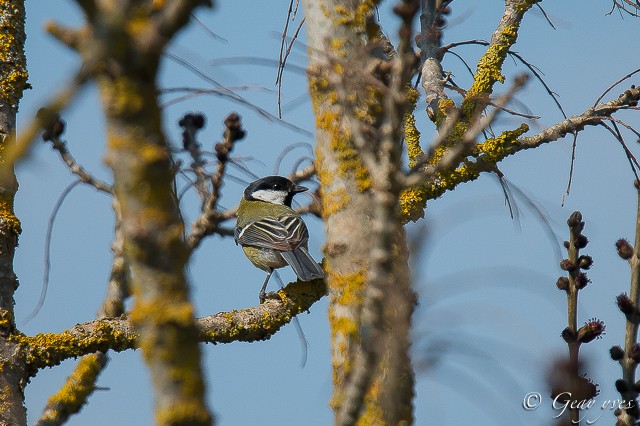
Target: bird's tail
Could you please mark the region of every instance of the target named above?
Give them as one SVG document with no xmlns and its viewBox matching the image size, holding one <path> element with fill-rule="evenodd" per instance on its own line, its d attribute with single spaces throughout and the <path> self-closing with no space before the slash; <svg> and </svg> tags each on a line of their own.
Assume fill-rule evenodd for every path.
<svg viewBox="0 0 640 426">
<path fill-rule="evenodd" d="M 300 280 L 305 281 L 309 281 L 318 278 L 324 278 L 324 273 L 317 262 L 310 255 L 306 248 L 302 247 L 298 247 L 292 251 L 282 252 L 281 254 L 285 260 L 292 268 Z"/>
</svg>

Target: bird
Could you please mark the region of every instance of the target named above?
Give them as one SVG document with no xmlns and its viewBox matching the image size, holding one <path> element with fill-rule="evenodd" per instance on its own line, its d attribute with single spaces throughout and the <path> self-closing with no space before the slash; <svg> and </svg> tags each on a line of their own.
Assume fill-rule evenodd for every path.
<svg viewBox="0 0 640 426">
<path fill-rule="evenodd" d="M 291 206 L 294 195 L 309 190 L 305 187 L 297 185 L 286 177 L 278 176 L 267 176 L 250 183 L 245 189 L 237 210 L 237 219 L 234 235 L 236 245 L 240 245 L 248 259 L 258 268 L 266 271 L 267 275 L 259 294 L 260 303 L 264 303 L 266 296 L 265 291 L 269 280 L 274 270 L 289 265 L 302 282 L 324 277 L 324 272 L 308 251 L 309 232 L 302 218 Z"/>
</svg>

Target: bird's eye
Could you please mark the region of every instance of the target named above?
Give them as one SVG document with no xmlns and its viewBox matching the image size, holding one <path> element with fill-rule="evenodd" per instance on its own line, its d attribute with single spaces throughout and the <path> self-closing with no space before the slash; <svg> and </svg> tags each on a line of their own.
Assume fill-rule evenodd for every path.
<svg viewBox="0 0 640 426">
<path fill-rule="evenodd" d="M 273 184 L 272 187 L 273 190 L 279 190 L 281 189 L 281 185 L 279 184 Z"/>
</svg>

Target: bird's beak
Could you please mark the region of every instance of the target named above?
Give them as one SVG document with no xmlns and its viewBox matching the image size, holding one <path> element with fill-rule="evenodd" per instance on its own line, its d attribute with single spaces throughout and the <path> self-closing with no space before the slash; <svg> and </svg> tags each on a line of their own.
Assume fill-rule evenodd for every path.
<svg viewBox="0 0 640 426">
<path fill-rule="evenodd" d="M 307 191 L 308 189 L 307 187 L 296 185 L 292 191 L 294 193 L 298 193 Z"/>
</svg>

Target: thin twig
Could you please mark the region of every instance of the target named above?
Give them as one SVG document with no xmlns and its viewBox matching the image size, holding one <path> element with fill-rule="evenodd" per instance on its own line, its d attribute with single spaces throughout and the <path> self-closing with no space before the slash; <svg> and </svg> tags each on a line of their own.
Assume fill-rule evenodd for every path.
<svg viewBox="0 0 640 426">
<path fill-rule="evenodd" d="M 204 127 L 205 119 L 203 114 L 197 114 L 187 113 L 179 120 L 178 124 L 183 130 L 182 135 L 183 141 L 183 148 L 189 153 L 192 158 L 191 170 L 193 171 L 196 177 L 194 185 L 203 203 L 204 204 L 209 195 L 208 182 L 208 175 L 204 167 L 205 162 L 202 157 L 201 146 L 197 139 L 197 133 Z"/>
<path fill-rule="evenodd" d="M 188 245 L 191 250 L 195 249 L 200 243 L 205 236 L 215 233 L 222 235 L 226 235 L 226 230 L 223 232 L 218 225 L 229 217 L 220 214 L 217 210 L 227 165 L 229 162 L 229 155 L 233 148 L 235 143 L 245 137 L 246 133 L 242 128 L 241 120 L 238 114 L 232 113 L 227 116 L 224 123 L 226 127 L 224 134 L 224 141 L 217 143 L 215 147 L 218 158 L 218 165 L 216 172 L 210 180 L 211 186 L 211 190 L 208 198 L 204 201 L 201 214 L 192 224 L 192 231 L 187 240 Z"/>
<path fill-rule="evenodd" d="M 213 38 L 219 41 L 221 41 L 228 44 L 228 40 L 222 37 L 214 32 L 209 28 L 198 18 L 197 17 L 195 13 L 191 13 L 191 17 L 196 24 L 200 27 L 208 34 Z"/>
<path fill-rule="evenodd" d="M 488 104 L 494 107 L 499 108 L 505 112 L 512 115 L 534 120 L 539 119 L 542 117 L 535 115 L 523 113 L 509 109 L 504 106 L 499 106 L 492 100 L 488 100 Z M 450 85 L 445 85 L 445 87 L 455 91 L 459 93 L 463 96 L 465 96 L 467 92 L 466 90 L 456 86 Z"/>
<path fill-rule="evenodd" d="M 249 64 L 273 67 L 277 67 L 279 63 L 277 60 L 270 58 L 251 56 L 239 56 L 235 57 L 227 57 L 215 59 L 210 62 L 211 66 L 220 66 L 230 64 Z M 287 71 L 294 71 L 302 75 L 304 75 L 306 71 L 305 67 L 298 65 L 292 64 L 288 62 Z"/>
<path fill-rule="evenodd" d="M 614 122 L 612 126 L 610 126 L 605 123 L 601 123 L 600 125 L 608 130 L 621 145 L 626 155 L 626 156 L 636 180 L 638 180 L 638 170 L 640 167 L 635 157 L 629 149 L 626 144 L 622 135 Z"/>
<path fill-rule="evenodd" d="M 282 163 L 285 157 L 294 150 L 301 147 L 308 148 L 312 153 L 313 149 L 312 144 L 305 142 L 299 142 L 291 144 L 284 148 L 277 158 L 274 164 L 274 174 L 278 175 Z"/>
<path fill-rule="evenodd" d="M 579 115 L 570 117 L 551 126 L 532 136 L 523 136 L 518 139 L 518 150 L 534 148 L 542 144 L 557 140 L 571 133 L 582 130 L 586 125 L 599 125 L 602 121 L 602 116 L 609 116 L 620 109 L 627 106 L 635 106 L 640 98 L 640 88 L 632 88 L 627 90 L 616 98 L 604 104 L 600 104 L 595 108 L 590 108 Z"/>
<path fill-rule="evenodd" d="M 573 138 L 571 155 L 569 175 L 567 185 L 565 192 L 562 197 L 562 201 L 561 205 L 564 206 L 565 198 L 567 196 L 570 194 L 571 187 L 573 176 L 575 164 L 575 157 L 577 145 L 578 132 L 573 132 Z"/>
<path fill-rule="evenodd" d="M 536 6 L 540 11 L 543 15 L 546 20 L 549 24 L 554 30 L 558 30 L 550 19 L 543 7 L 538 3 L 536 3 Z"/>
<path fill-rule="evenodd" d="M 52 141 L 52 146 L 59 154 L 72 173 L 79 177 L 80 181 L 91 186 L 97 190 L 108 194 L 112 194 L 112 186 L 95 177 L 82 166 L 76 162 L 74 158 L 69 151 L 66 143 L 56 136 Z"/>
<path fill-rule="evenodd" d="M 174 54 L 167 52 L 163 54 L 168 58 L 179 64 L 204 80 L 223 90 L 220 95 L 230 99 L 252 110 L 270 121 L 277 122 L 286 127 L 295 131 L 313 137 L 313 133 L 285 120 L 279 118 L 268 111 L 256 105 L 224 86 L 208 75 L 184 59 Z"/>
<path fill-rule="evenodd" d="M 566 114 L 562 106 L 557 98 L 557 94 L 547 85 L 542 76 L 543 74 L 539 68 L 529 62 L 521 55 L 515 51 L 509 50 L 508 54 L 516 58 L 529 69 L 536 78 L 543 86 L 560 111 L 564 118 L 567 118 Z M 443 47 L 443 52 L 455 53 L 449 50 L 457 46 L 470 45 L 476 45 L 489 46 L 490 43 L 483 40 L 476 39 L 459 42 L 453 42 Z M 455 55 L 458 57 L 465 62 L 460 55 Z M 471 70 L 469 66 L 465 63 L 465 64 L 469 70 Z"/>
<path fill-rule="evenodd" d="M 281 100 L 282 77 L 288 57 L 289 57 L 292 47 L 295 42 L 304 23 L 304 16 L 300 21 L 288 46 L 285 53 L 284 47 L 287 41 L 287 33 L 289 25 L 289 22 L 295 19 L 299 3 L 300 1 L 296 0 L 295 11 L 293 7 L 293 0 L 290 0 L 285 26 L 282 33 L 279 56 L 276 81 L 275 82 L 277 86 L 277 99 L 278 117 L 282 119 Z"/>
<path fill-rule="evenodd" d="M 640 72 L 640 68 L 639 68 L 622 77 L 606 89 L 596 100 L 592 106 L 592 108 L 595 108 L 606 95 L 609 92 L 616 86 L 625 80 L 631 77 L 637 73 Z"/>
<path fill-rule="evenodd" d="M 44 304 L 46 298 L 49 282 L 51 266 L 51 253 L 50 251 L 52 239 L 52 235 L 55 219 L 65 199 L 75 187 L 82 183 L 82 182 L 79 178 L 67 186 L 62 192 L 53 208 L 50 216 L 48 222 L 45 238 L 44 259 L 43 258 L 44 270 L 40 295 L 37 303 L 32 312 L 24 318 L 23 322 L 25 324 L 32 320 L 39 312 Z"/>
<path fill-rule="evenodd" d="M 6 150 L 3 155 L 4 161 L 3 167 L 0 168 L 0 172 L 4 169 L 11 170 L 15 163 L 27 155 L 33 143 L 36 139 L 44 124 L 40 118 L 36 117 L 27 123 L 27 124 L 16 138 L 14 144 L 11 140 L 6 143 Z M 70 105 L 75 99 L 77 94 L 84 86 L 88 77 L 88 70 L 91 66 L 86 64 L 75 75 L 52 100 L 43 107 L 45 109 L 54 113 L 58 113 Z M 0 180 L 4 177 L 0 173 Z"/>
</svg>

